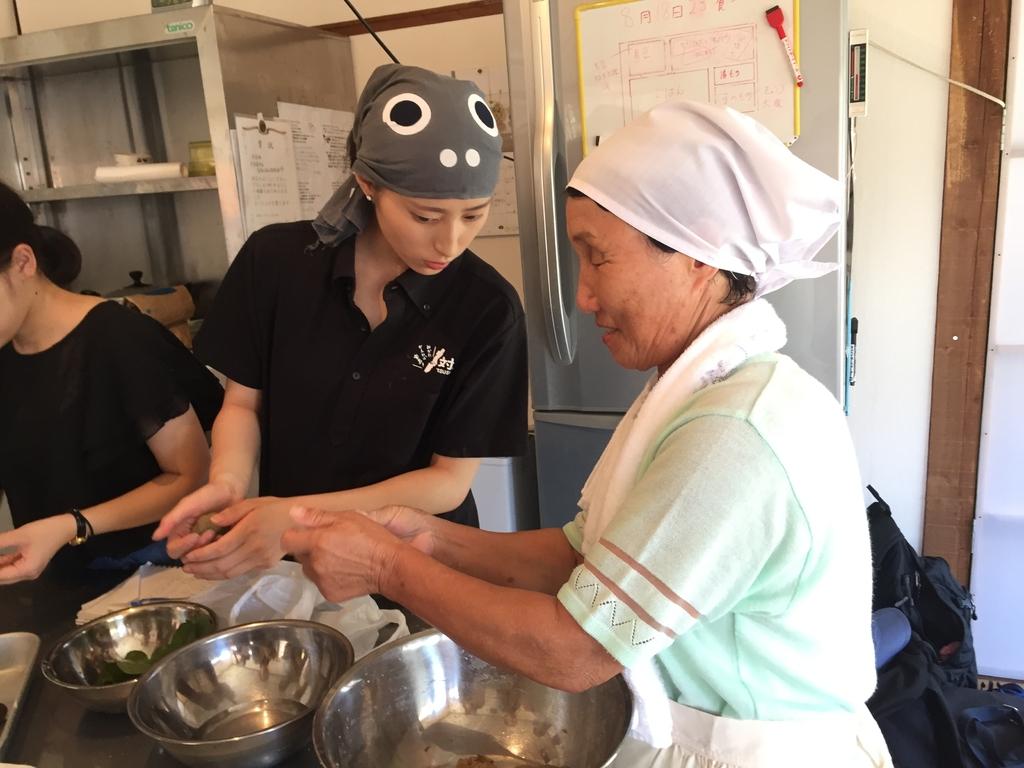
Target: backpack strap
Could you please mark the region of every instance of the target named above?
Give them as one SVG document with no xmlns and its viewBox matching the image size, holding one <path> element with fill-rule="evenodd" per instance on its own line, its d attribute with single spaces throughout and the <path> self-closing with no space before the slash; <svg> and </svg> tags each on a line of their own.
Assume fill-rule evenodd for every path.
<svg viewBox="0 0 1024 768">
<path fill-rule="evenodd" d="M 980 768 L 1024 768 L 1024 719 L 1019 711 L 1011 706 L 1004 704 L 969 708 L 962 711 L 958 719 L 964 742 Z M 1011 739 L 1007 738 L 1008 734 L 1012 735 Z"/>
<path fill-rule="evenodd" d="M 877 505 L 879 508 L 887 514 L 891 514 L 891 510 L 889 506 L 880 495 L 875 488 L 869 484 L 865 487 L 875 499 L 875 503 L 871 505 L 873 507 Z"/>
</svg>

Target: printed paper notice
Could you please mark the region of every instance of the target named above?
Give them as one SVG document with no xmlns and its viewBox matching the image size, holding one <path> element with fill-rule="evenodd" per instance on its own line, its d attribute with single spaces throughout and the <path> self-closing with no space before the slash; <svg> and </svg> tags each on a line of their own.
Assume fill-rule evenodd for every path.
<svg viewBox="0 0 1024 768">
<path fill-rule="evenodd" d="M 261 121 L 257 118 L 236 115 L 235 120 L 238 149 L 239 174 L 241 179 L 243 217 L 246 236 L 269 224 L 297 220 L 302 216 L 296 171 L 296 165 L 291 125 L 286 121 L 269 119 Z"/>
<path fill-rule="evenodd" d="M 353 124 L 354 114 L 344 111 L 278 102 L 279 119 L 288 121 L 291 126 L 294 144 L 296 170 L 302 218 L 312 219 L 349 174 L 347 142 Z"/>
<path fill-rule="evenodd" d="M 500 162 L 500 171 L 498 183 L 495 190 L 487 222 L 481 231 L 479 236 L 499 236 L 518 235 L 519 231 L 517 201 L 514 162 L 503 158 Z"/>
</svg>

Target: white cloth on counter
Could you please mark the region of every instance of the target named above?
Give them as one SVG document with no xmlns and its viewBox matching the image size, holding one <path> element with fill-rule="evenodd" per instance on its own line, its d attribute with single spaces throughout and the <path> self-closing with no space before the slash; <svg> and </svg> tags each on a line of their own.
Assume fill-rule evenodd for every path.
<svg viewBox="0 0 1024 768">
<path fill-rule="evenodd" d="M 96 182 L 105 183 L 169 179 L 188 176 L 187 166 L 183 163 L 166 162 L 164 163 L 144 163 L 128 166 L 98 166 L 95 171 L 94 178 Z"/>
<path fill-rule="evenodd" d="M 316 621 L 336 629 L 349 638 L 357 660 L 376 647 L 380 630 L 392 624 L 396 627 L 384 643 L 409 635 L 406 617 L 398 610 L 381 610 L 371 596 L 365 596 L 338 603 L 329 602 L 302 572 L 301 564 L 283 560 L 272 568 L 222 581 L 207 581 L 185 573 L 180 568 L 143 566 L 132 576 L 109 592 L 82 606 L 75 622 L 82 624 L 108 613 L 125 609 L 138 599 L 165 599 L 186 600 L 204 605 L 216 613 L 220 629 L 250 622 L 283 618 Z"/>
<path fill-rule="evenodd" d="M 149 599 L 162 599 L 185 600 L 209 588 L 211 583 L 186 573 L 179 568 L 148 565 L 141 566 L 132 576 L 106 593 L 82 605 L 76 617 L 76 624 L 81 625 L 105 615 L 131 607 L 133 601 Z"/>
</svg>

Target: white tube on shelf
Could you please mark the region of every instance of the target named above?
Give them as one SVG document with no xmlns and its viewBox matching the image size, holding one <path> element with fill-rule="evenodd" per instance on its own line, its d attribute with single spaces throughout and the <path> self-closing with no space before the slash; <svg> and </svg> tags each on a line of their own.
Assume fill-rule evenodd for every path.
<svg viewBox="0 0 1024 768">
<path fill-rule="evenodd" d="M 186 177 L 188 172 L 185 163 L 165 162 L 167 163 L 148 163 L 131 166 L 100 166 L 96 168 L 94 179 L 100 183 L 106 183 L 168 179 Z"/>
</svg>

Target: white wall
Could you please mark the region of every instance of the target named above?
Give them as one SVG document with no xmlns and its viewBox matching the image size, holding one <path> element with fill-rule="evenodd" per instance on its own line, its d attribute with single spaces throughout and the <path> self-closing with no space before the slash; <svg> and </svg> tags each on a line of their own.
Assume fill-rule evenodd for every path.
<svg viewBox="0 0 1024 768">
<path fill-rule="evenodd" d="M 15 14 L 13 0 L 0 0 L 0 38 L 17 35 L 18 31 Z"/>
<path fill-rule="evenodd" d="M 114 18 L 118 18 L 150 12 L 150 0 L 97 0 L 93 2 L 73 0 L 16 0 L 22 32 L 27 33 Z"/>
<path fill-rule="evenodd" d="M 946 132 L 947 88 L 945 83 L 872 48 L 869 63 L 869 114 L 858 122 L 853 311 L 860 321 L 856 385 L 852 390 L 850 420 L 865 483 L 871 483 L 889 502 L 908 541 L 919 547 L 922 539 L 931 383 Z M 850 28 L 868 27 L 870 39 L 938 72 L 948 72 L 952 15 L 951 0 L 850 0 Z"/>
</svg>

